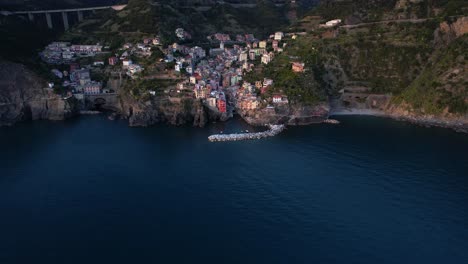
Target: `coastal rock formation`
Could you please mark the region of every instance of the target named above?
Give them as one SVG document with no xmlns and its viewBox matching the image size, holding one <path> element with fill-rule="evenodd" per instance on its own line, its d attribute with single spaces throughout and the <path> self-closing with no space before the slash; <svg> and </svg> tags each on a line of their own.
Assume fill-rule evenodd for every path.
<svg viewBox="0 0 468 264">
<path fill-rule="evenodd" d="M 384 115 L 395 119 L 405 121 L 422 125 L 427 126 L 433 126 L 450 128 L 460 132 L 468 133 L 468 114 L 462 115 L 453 114 L 446 112 L 441 115 L 427 114 L 418 112 L 413 109 L 409 105 L 405 104 L 406 105 L 392 105 L 384 111 Z"/>
<path fill-rule="evenodd" d="M 226 114 L 217 113 L 204 106 L 200 100 L 189 98 L 161 98 L 155 97 L 144 100 L 138 100 L 128 95 L 123 94 L 121 97 L 122 99 L 122 104 L 123 114 L 128 120 L 130 126 L 150 126 L 159 123 L 168 123 L 174 125 L 191 125 L 201 127 L 205 126 L 208 121 L 227 120 Z"/>
<path fill-rule="evenodd" d="M 23 65 L 9 62 L 2 61 L 0 64 L 0 125 L 11 125 L 19 121 L 44 119 L 53 120 L 63 120 L 78 113 L 77 105 L 73 98 L 67 99 L 63 99 L 59 96 L 54 94 L 52 90 L 45 88 L 46 82 Z"/>
<path fill-rule="evenodd" d="M 440 48 L 448 45 L 456 39 L 468 33 L 468 17 L 462 17 L 452 22 L 454 23 L 449 23 L 445 21 L 440 24 L 438 29 L 434 33 L 434 41 L 436 46 Z"/>
<path fill-rule="evenodd" d="M 278 124 L 297 125 L 307 125 L 315 123 L 319 123 L 328 118 L 329 108 L 328 104 L 324 103 L 322 103 L 311 106 L 300 104 L 286 104 L 254 110 L 249 110 L 245 111 L 239 110 L 239 113 L 246 122 L 252 125 Z"/>
</svg>

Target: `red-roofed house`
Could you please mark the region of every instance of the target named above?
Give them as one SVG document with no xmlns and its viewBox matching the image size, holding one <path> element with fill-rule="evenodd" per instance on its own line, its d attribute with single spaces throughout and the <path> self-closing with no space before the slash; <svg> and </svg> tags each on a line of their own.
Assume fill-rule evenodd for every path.
<svg viewBox="0 0 468 264">
<path fill-rule="evenodd" d="M 302 72 L 304 72 L 304 63 L 294 62 L 292 64 L 292 70 L 297 73 Z"/>
</svg>

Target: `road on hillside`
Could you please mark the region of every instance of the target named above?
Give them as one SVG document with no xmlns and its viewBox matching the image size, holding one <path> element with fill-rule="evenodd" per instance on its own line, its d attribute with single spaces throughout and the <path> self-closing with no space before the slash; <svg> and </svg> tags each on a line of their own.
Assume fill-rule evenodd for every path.
<svg viewBox="0 0 468 264">
<path fill-rule="evenodd" d="M 338 28 L 346 28 L 346 29 L 359 27 L 363 26 L 379 24 L 392 23 L 420 23 L 429 20 L 428 18 L 423 18 L 425 19 L 408 19 L 390 20 L 386 20 L 373 22 L 363 23 L 352 25 L 343 25 Z"/>
</svg>

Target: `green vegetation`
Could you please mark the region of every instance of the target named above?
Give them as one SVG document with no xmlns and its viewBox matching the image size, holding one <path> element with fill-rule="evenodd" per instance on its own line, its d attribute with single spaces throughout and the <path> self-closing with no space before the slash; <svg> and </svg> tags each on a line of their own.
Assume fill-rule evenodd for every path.
<svg viewBox="0 0 468 264">
<path fill-rule="evenodd" d="M 235 8 L 226 4 L 215 4 L 212 8 L 207 10 L 177 6 L 167 2 L 158 5 L 152 4 L 147 0 L 130 0 L 127 7 L 123 10 L 119 12 L 110 11 L 101 13 L 101 18 L 94 21 L 88 21 L 79 26 L 79 32 L 87 32 L 87 39 L 94 35 L 101 37 L 103 33 L 113 32 L 109 37 L 122 36 L 127 42 L 134 36 L 141 37 L 137 34 L 157 34 L 161 35 L 163 43 L 168 44 L 176 41 L 174 30 L 180 27 L 191 33 L 195 41 L 206 41 L 206 36 L 218 32 L 234 34 L 241 33 L 252 33 L 263 37 L 280 28 L 286 26 L 288 22 L 286 18 L 285 10 L 275 6 L 270 1 L 259 1 L 257 8 Z"/>
<path fill-rule="evenodd" d="M 433 50 L 431 42 L 436 25 L 431 21 L 418 24 L 405 23 L 378 25 L 371 25 L 346 32 L 341 32 L 337 39 L 325 40 L 320 52 L 323 61 L 332 60 L 338 60 L 345 74 L 350 80 L 355 81 L 367 82 L 374 92 L 379 93 L 386 93 L 399 94 L 419 75 Z"/>
<path fill-rule="evenodd" d="M 465 53 L 468 46 L 466 35 L 453 42 L 448 48 L 440 48 L 434 44 L 434 33 L 440 24 L 440 19 L 430 19 L 426 22 L 412 23 L 398 23 L 372 24 L 349 30 L 340 29 L 338 37 L 326 39 L 321 37 L 324 30 L 315 30 L 307 35 L 288 41 L 287 50 L 261 71 L 249 74 L 248 80 L 253 80 L 262 77 L 269 77 L 275 79 L 275 85 L 274 92 L 281 90 L 296 99 L 304 101 L 314 101 L 308 98 L 304 100 L 297 95 L 302 94 L 307 94 L 313 91 L 313 95 L 335 94 L 346 85 L 346 81 L 358 82 L 370 88 L 372 93 L 386 93 L 394 95 L 393 104 L 399 104 L 405 102 L 414 109 L 425 113 L 440 114 L 446 111 L 461 114 L 468 112 L 468 93 L 465 69 L 466 57 Z M 312 70 L 301 75 L 296 75 L 290 71 L 290 63 L 296 59 L 306 63 L 306 68 Z M 314 81 L 316 89 L 305 89 L 302 77 Z M 352 3 L 344 1 L 332 4 L 344 5 Z M 330 74 L 332 79 L 327 79 Z M 451 5 L 449 0 L 446 4 Z"/>
<path fill-rule="evenodd" d="M 420 18 L 434 17 L 436 15 L 443 17 L 464 15 L 468 15 L 468 6 L 466 0 L 425 0 L 418 2 L 414 2 L 406 1 L 406 5 L 396 10 L 397 2 L 405 2 L 394 0 L 343 0 L 339 1 L 333 0 L 323 0 L 316 8 L 307 13 L 307 15 L 320 15 L 326 20 L 338 18 L 347 19 L 353 23 L 378 21 L 384 19 L 413 18 L 415 17 Z"/>
<path fill-rule="evenodd" d="M 452 113 L 466 113 L 468 110 L 468 93 L 466 79 L 466 72 L 464 72 L 466 56 L 466 49 L 468 46 L 468 36 L 466 35 L 453 42 L 447 49 L 439 50 L 433 62 L 428 65 L 417 79 L 398 97 L 396 102 L 404 101 L 411 104 L 416 109 L 420 109 L 426 113 L 435 114 L 439 114 L 447 109 Z"/>
<path fill-rule="evenodd" d="M 156 95 L 160 95 L 164 94 L 164 90 L 168 87 L 173 86 L 177 83 L 173 80 L 151 79 L 137 79 L 135 80 L 130 80 L 126 82 L 123 88 L 133 97 L 137 99 L 146 98 L 148 97 L 150 91 L 155 91 Z"/>
<path fill-rule="evenodd" d="M 323 71 L 320 65 L 315 63 L 318 59 L 318 54 L 316 50 L 311 48 L 311 43 L 307 44 L 303 41 L 296 42 L 291 40 L 288 47 L 284 53 L 277 55 L 273 61 L 256 71 L 251 72 L 246 75 L 244 79 L 249 82 L 253 83 L 264 78 L 270 78 L 274 80 L 274 84 L 272 88 L 264 97 L 270 97 L 275 93 L 282 93 L 286 94 L 291 102 L 296 102 L 312 104 L 326 100 L 327 92 L 322 82 L 321 78 Z M 296 73 L 292 71 L 291 63 L 298 60 L 305 62 L 307 70 L 303 73 Z"/>
<path fill-rule="evenodd" d="M 466 1 L 464 0 L 437 0 L 439 1 L 434 1 L 434 6 L 438 8 L 443 8 L 443 13 L 439 16 L 444 17 L 451 16 L 464 15 L 468 15 L 468 5 Z"/>
<path fill-rule="evenodd" d="M 324 0 L 314 9 L 309 12 L 308 15 L 320 15 L 326 20 L 338 18 L 342 18 L 343 19 L 350 16 L 355 16 L 355 20 L 356 19 L 363 21 L 375 21 L 380 20 L 385 12 L 390 12 L 395 6 L 396 0 L 344 0 L 340 1 L 328 0 Z"/>
</svg>

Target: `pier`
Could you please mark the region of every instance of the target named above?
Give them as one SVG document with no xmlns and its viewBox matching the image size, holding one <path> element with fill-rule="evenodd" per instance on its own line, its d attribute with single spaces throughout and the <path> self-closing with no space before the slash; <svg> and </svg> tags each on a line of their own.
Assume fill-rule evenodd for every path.
<svg viewBox="0 0 468 264">
<path fill-rule="evenodd" d="M 327 119 L 323 121 L 323 123 L 330 124 L 339 124 L 341 123 L 337 120 L 333 119 Z"/>
<path fill-rule="evenodd" d="M 258 139 L 275 136 L 276 135 L 280 133 L 285 129 L 285 125 L 269 125 L 269 130 L 261 132 L 251 133 L 226 134 L 215 134 L 208 137 L 209 142 L 233 141 L 248 140 Z"/>
</svg>

